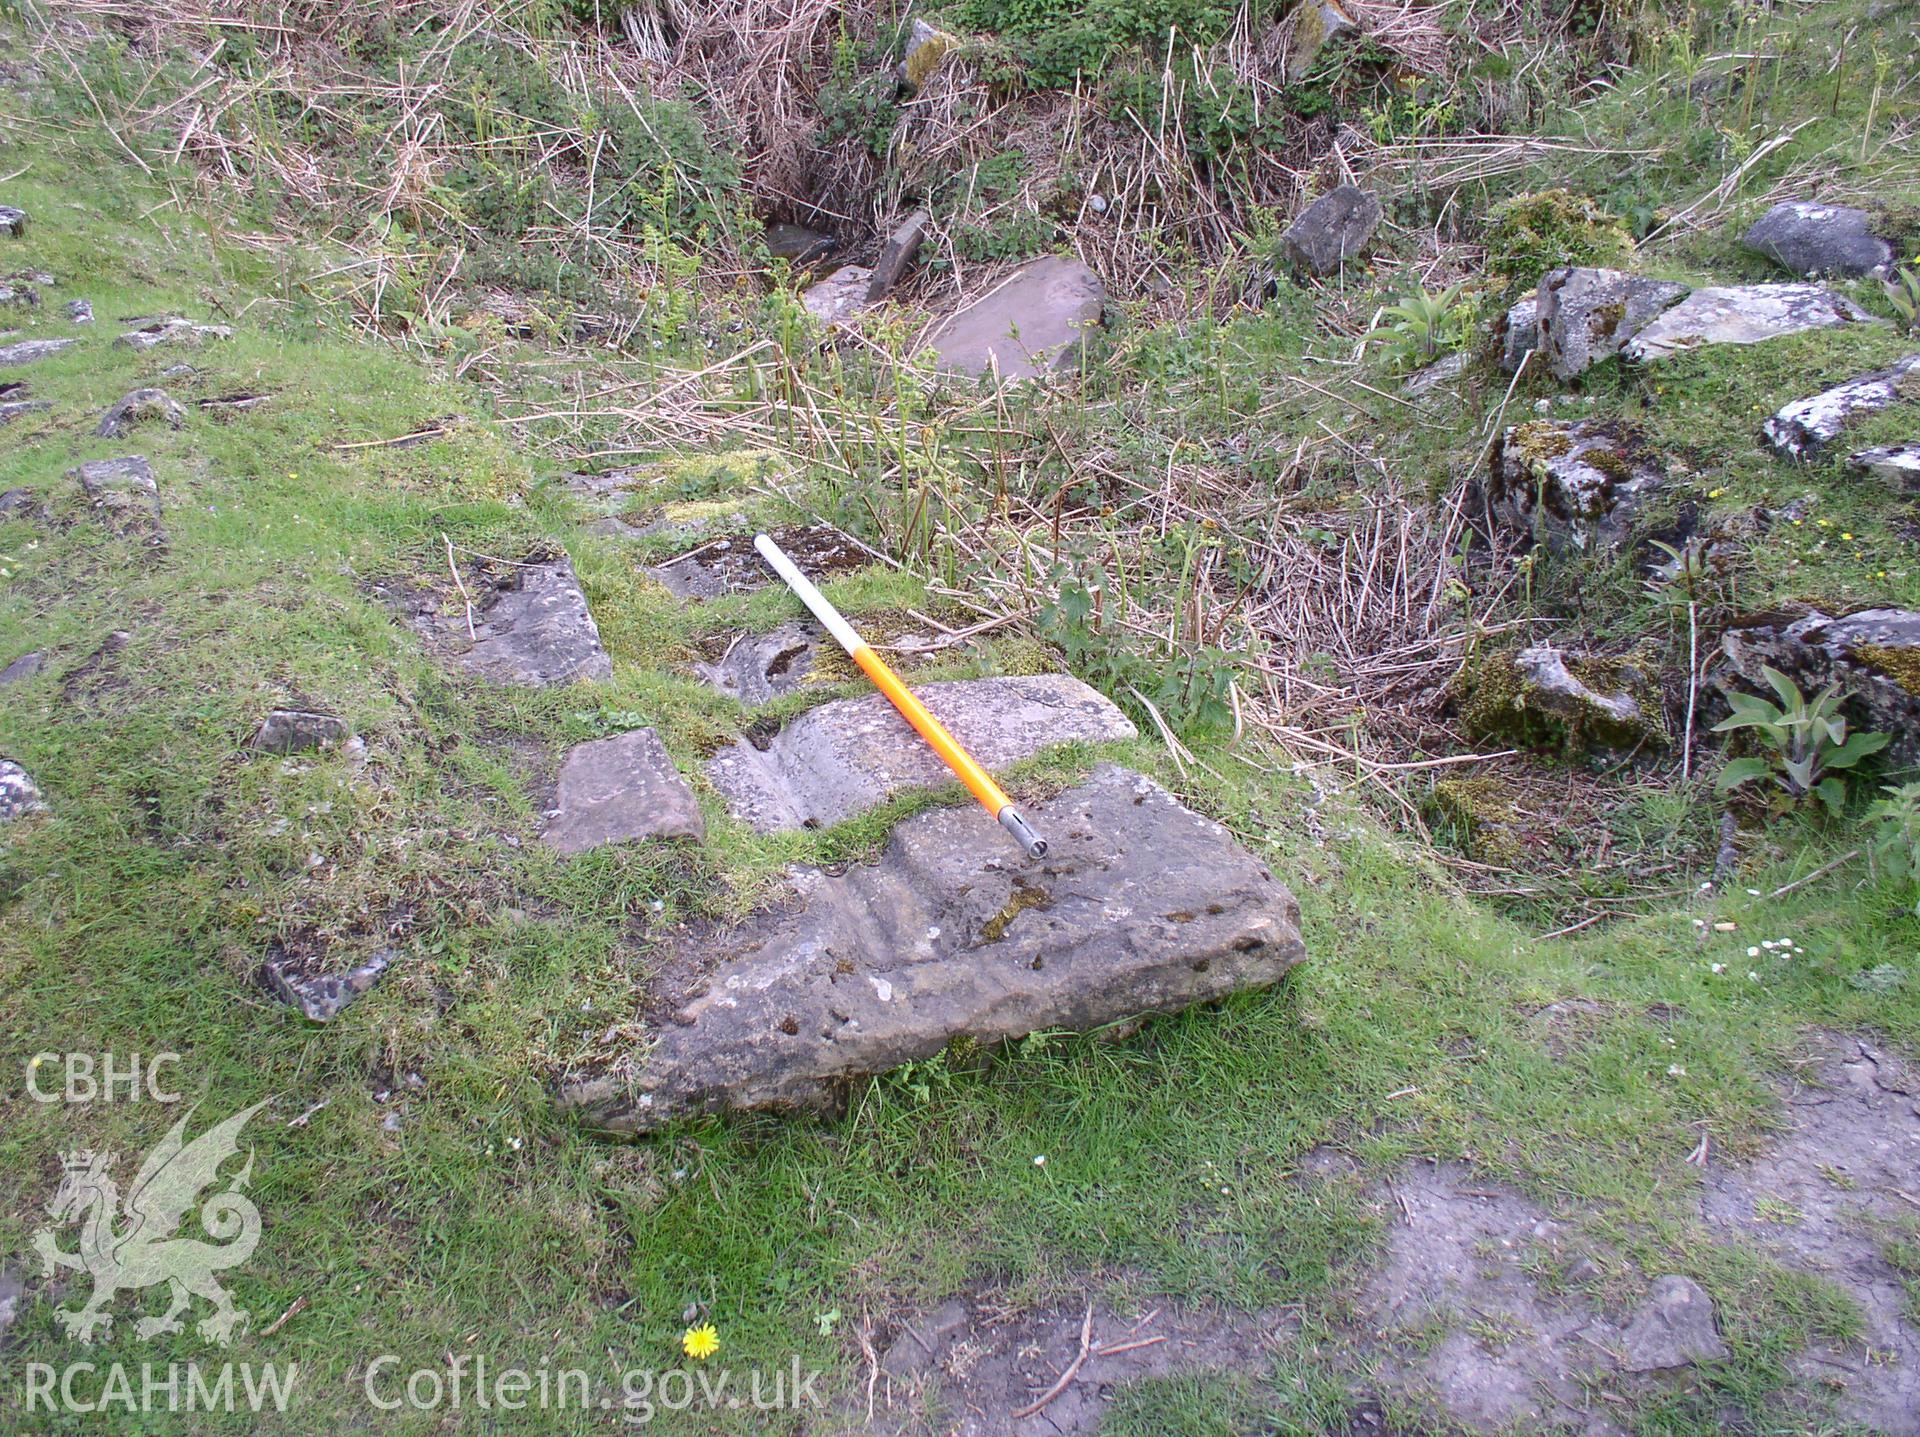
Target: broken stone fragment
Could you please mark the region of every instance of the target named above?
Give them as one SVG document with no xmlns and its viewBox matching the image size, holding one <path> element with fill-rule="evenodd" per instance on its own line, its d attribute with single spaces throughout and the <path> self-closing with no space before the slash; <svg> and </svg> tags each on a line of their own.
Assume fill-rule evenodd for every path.
<svg viewBox="0 0 1920 1437">
<path fill-rule="evenodd" d="M 1620 1335 L 1624 1369 L 1633 1373 L 1671 1369 L 1728 1357 L 1728 1350 L 1717 1331 L 1712 1300 L 1698 1284 L 1685 1276 L 1671 1274 L 1655 1278 L 1647 1298 Z"/>
<path fill-rule="evenodd" d="M 26 517 L 32 510 L 36 501 L 36 491 L 23 487 L 16 487 L 0 492 L 0 518 L 7 519 Z"/>
<path fill-rule="evenodd" d="M 473 642 L 458 657 L 466 667 L 497 683 L 542 687 L 579 681 L 602 681 L 612 678 L 611 662 L 570 561 L 565 557 L 544 563 L 516 566 L 484 608 L 476 604 Z M 445 628 L 457 641 L 466 635 L 464 616 Z"/>
<path fill-rule="evenodd" d="M 10 759 L 0 759 L 0 823 L 9 823 L 36 813 L 44 812 L 47 806 L 37 785 L 23 767 Z"/>
<path fill-rule="evenodd" d="M 399 955 L 392 949 L 379 950 L 357 966 L 338 973 L 315 972 L 309 963 L 275 946 L 265 961 L 262 977 L 269 991 L 283 1002 L 299 1009 L 306 1018 L 317 1023 L 326 1023 L 374 987 Z"/>
<path fill-rule="evenodd" d="M 765 227 L 764 239 L 771 257 L 798 265 L 809 263 L 831 253 L 838 243 L 833 236 L 799 224 L 779 222 Z"/>
<path fill-rule="evenodd" d="M 229 340 L 233 333 L 231 327 L 219 325 L 199 325 L 181 317 L 171 317 L 155 321 L 123 334 L 114 341 L 115 346 L 147 351 L 165 345 L 183 344 L 200 345 L 211 339 Z"/>
<path fill-rule="evenodd" d="M 806 288 L 801 295 L 801 303 L 808 312 L 824 323 L 833 326 L 865 308 L 873 271 L 861 266 L 849 265 L 835 270 L 832 274 Z"/>
<path fill-rule="evenodd" d="M 1640 331 L 1621 351 L 1628 360 L 1638 363 L 1653 362 L 1676 353 L 1719 344 L 1751 344 L 1802 332 L 1872 322 L 1872 316 L 1850 299 L 1815 284 L 1766 284 L 1697 289 Z"/>
<path fill-rule="evenodd" d="M 0 205 L 0 228 L 4 228 L 12 238 L 23 238 L 27 229 L 29 218 L 27 212 L 14 206 Z"/>
<path fill-rule="evenodd" d="M 917 92 L 951 52 L 961 44 L 959 38 L 938 28 L 923 18 L 915 17 L 910 26 L 903 45 L 902 58 L 896 69 L 896 79 L 910 91 Z"/>
<path fill-rule="evenodd" d="M 832 825 L 908 789 L 939 787 L 954 781 L 951 772 L 882 695 L 876 694 L 826 703 L 803 714 L 773 737 L 764 750 L 742 740 L 710 760 L 707 775 L 735 815 L 762 833 Z M 1070 675 L 931 682 L 915 691 L 931 712 L 984 767 L 997 770 L 1062 742 L 1123 740 L 1138 736 L 1133 724 L 1105 697 Z"/>
<path fill-rule="evenodd" d="M 567 753 L 558 778 L 557 806 L 542 836 L 546 843 L 561 853 L 574 854 L 614 843 L 656 838 L 677 838 L 698 841 L 705 839 L 704 817 L 689 786 L 679 773 L 653 728 L 643 728 L 609 738 L 578 744 Z"/>
<path fill-rule="evenodd" d="M 1446 356 L 1415 371 L 1403 383 L 1403 392 L 1412 398 L 1424 398 L 1461 377 L 1469 367 L 1470 356 L 1463 352 Z"/>
<path fill-rule="evenodd" d="M 1790 199 L 1775 205 L 1750 227 L 1742 241 L 1746 249 L 1767 257 L 1796 275 L 1855 277 L 1876 273 L 1890 266 L 1896 257 L 1892 245 L 1873 231 L 1871 215 L 1859 209 Z"/>
<path fill-rule="evenodd" d="M 908 215 L 892 232 L 874 265 L 865 298 L 868 304 L 876 303 L 886 296 L 900 281 L 918 253 L 931 221 L 929 212 L 920 208 Z"/>
<path fill-rule="evenodd" d="M 1880 480 L 1904 493 L 1920 493 L 1920 442 L 1858 451 L 1849 457 L 1848 466 L 1855 471 Z"/>
<path fill-rule="evenodd" d="M 1358 31 L 1359 27 L 1341 0 L 1308 0 L 1294 8 L 1293 30 L 1286 62 L 1286 78 L 1290 81 L 1302 80 L 1312 68 L 1326 45 Z"/>
<path fill-rule="evenodd" d="M 18 366 L 43 360 L 61 352 L 78 342 L 72 338 L 27 340 L 0 346 L 0 367 Z"/>
<path fill-rule="evenodd" d="M 848 1081 L 929 1057 L 959 1038 L 987 1045 L 1044 1030 L 1085 1031 L 1140 1014 L 1172 1011 L 1276 982 L 1304 956 L 1293 895 L 1220 826 L 1187 810 L 1157 783 L 1105 764 L 1087 782 L 1033 808 L 1031 815 L 1053 844 L 1045 860 L 1024 859 L 973 807 L 926 812 L 899 824 L 877 862 L 834 876 L 813 868 L 796 871 L 790 895 L 737 929 L 690 937 L 664 959 L 659 997 L 672 1014 L 629 1059 L 562 1083 L 561 1104 L 597 1129 L 638 1133 L 682 1117 L 724 1110 L 812 1108 L 830 1105 Z"/>
<path fill-rule="evenodd" d="M 106 411 L 95 431 L 97 437 L 116 438 L 139 422 L 163 418 L 171 428 L 180 429 L 185 423 L 185 411 L 161 388 L 141 388 L 129 392 Z"/>
<path fill-rule="evenodd" d="M 1904 384 L 1920 384 L 1920 353 L 1902 358 L 1887 368 L 1860 375 L 1809 397 L 1785 405 L 1762 425 L 1766 440 L 1777 452 L 1789 457 L 1807 459 L 1816 458 L 1855 416 L 1870 415 L 1886 408 L 1900 398 Z"/>
<path fill-rule="evenodd" d="M 1632 521 L 1649 496 L 1663 484 L 1664 470 L 1646 449 L 1639 432 L 1610 421 L 1537 420 L 1508 428 L 1493 448 L 1487 494 L 1490 517 L 1555 550 L 1615 547 L 1629 537 Z"/>
<path fill-rule="evenodd" d="M 84 299 L 75 299 L 67 302 L 63 309 L 66 317 L 74 323 L 91 323 L 94 319 L 93 309 L 90 302 Z"/>
<path fill-rule="evenodd" d="M 1101 324 L 1106 292 L 1097 274 L 1077 260 L 1053 255 L 1033 262 L 938 326 L 929 341 L 941 368 L 973 377 L 996 371 L 1002 378 L 1016 381 L 1073 368 L 1078 362 L 1084 338 Z"/>
<path fill-rule="evenodd" d="M 1689 293 L 1688 285 L 1607 269 L 1568 266 L 1547 272 L 1537 290 L 1537 345 L 1541 361 L 1558 380 L 1566 381 L 1619 352 L 1633 336 Z"/>
<path fill-rule="evenodd" d="M 279 709 L 270 712 L 256 731 L 251 744 L 256 751 L 282 755 L 328 748 L 345 741 L 351 730 L 345 719 L 329 714 L 301 710 Z"/>
<path fill-rule="evenodd" d="M 1357 186 L 1342 184 L 1306 207 L 1281 238 L 1282 257 L 1294 269 L 1319 277 L 1339 271 L 1347 261 L 1363 258 L 1384 213 L 1379 198 Z"/>
<path fill-rule="evenodd" d="M 41 301 L 40 293 L 34 287 L 16 279 L 11 280 L 0 280 L 0 304 L 15 304 L 24 307 L 38 306 Z"/>
<path fill-rule="evenodd" d="M 145 536 L 155 546 L 166 541 L 156 477 L 148 460 L 141 455 L 121 458 L 86 462 L 68 473 L 78 479 L 93 507 L 117 533 Z"/>
<path fill-rule="evenodd" d="M 763 635 L 743 637 L 731 646 L 719 663 L 696 665 L 703 678 L 722 692 L 735 697 L 744 707 L 753 708 L 798 689 L 812 668 L 820 633 L 801 623 L 786 623 Z"/>
<path fill-rule="evenodd" d="M 1780 615 L 1753 619 L 1729 629 L 1721 640 L 1726 669 L 1715 677 L 1722 690 L 1739 687 L 1771 696 L 1762 667 L 1772 667 L 1787 675 L 1809 696 L 1836 682 L 1847 697 L 1845 711 L 1855 730 L 1888 733 L 1894 739 L 1887 752 L 1895 766 L 1920 762 L 1920 611 L 1870 608 L 1838 619 L 1815 610 L 1796 618 Z"/>
</svg>

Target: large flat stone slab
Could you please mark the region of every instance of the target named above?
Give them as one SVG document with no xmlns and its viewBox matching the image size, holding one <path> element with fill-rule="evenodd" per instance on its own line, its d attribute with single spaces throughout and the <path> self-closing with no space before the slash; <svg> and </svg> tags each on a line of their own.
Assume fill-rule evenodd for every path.
<svg viewBox="0 0 1920 1437">
<path fill-rule="evenodd" d="M 799 717 L 762 748 L 741 741 L 714 756 L 707 774 L 737 816 L 762 833 L 831 825 L 912 788 L 935 788 L 953 781 L 953 775 L 883 695 L 827 702 Z M 981 763 L 991 771 L 1029 757 L 1049 746 L 1076 740 L 1097 741 L 1135 738 L 1137 729 L 1110 701 L 1074 677 L 1051 675 L 928 683 L 915 689 L 923 703 Z"/>
<path fill-rule="evenodd" d="M 224 340 L 231 339 L 233 332 L 230 327 L 221 325 L 201 325 L 177 316 L 156 320 L 124 333 L 113 342 L 115 346 L 144 351 L 167 345 L 199 346 L 212 339 Z"/>
<path fill-rule="evenodd" d="M 59 353 L 77 343 L 74 338 L 26 340 L 0 346 L 0 367 L 18 366 L 39 361 Z"/>
<path fill-rule="evenodd" d="M 542 687 L 585 680 L 602 681 L 612 678 L 611 662 L 570 561 L 565 558 L 514 567 L 505 583 L 475 616 L 472 643 L 457 655 L 463 665 L 496 683 Z M 448 631 L 456 640 L 467 637 L 463 616 Z"/>
<path fill-rule="evenodd" d="M 1096 273 L 1077 260 L 1056 256 L 1034 261 L 969 306 L 953 314 L 937 328 L 929 340 L 941 368 L 975 377 L 994 369 L 1004 379 L 1026 379 L 1075 366 L 1086 331 L 1099 327 L 1106 293 Z"/>
<path fill-rule="evenodd" d="M 1680 352 L 1713 345 L 1757 343 L 1805 331 L 1834 328 L 1854 323 L 1871 322 L 1872 316 L 1851 300 L 1816 284 L 1768 284 L 1698 289 L 1642 329 L 1621 350 L 1626 359 L 1639 363 L 1655 361 Z"/>
<path fill-rule="evenodd" d="M 563 854 L 574 854 L 614 843 L 655 838 L 704 839 L 705 820 L 691 790 L 677 770 L 654 728 L 643 728 L 609 738 L 582 743 L 569 750 L 559 773 L 556 807 L 542 836 L 546 843 Z"/>
<path fill-rule="evenodd" d="M 1047 1029 L 1088 1030 L 1143 1013 L 1168 1012 L 1274 982 L 1303 957 L 1298 906 L 1287 888 L 1215 823 L 1193 813 L 1151 780 L 1109 764 L 1084 784 L 1035 807 L 1033 816 L 1053 845 L 1045 860 L 1026 859 L 973 807 L 926 812 L 899 825 L 879 860 L 836 877 L 810 868 L 795 873 L 788 901 L 731 932 L 693 936 L 668 957 L 649 1005 L 665 1016 L 648 1044 L 602 1072 L 564 1082 L 561 1102 L 596 1129 L 642 1133 L 673 1119 L 730 1109 L 794 1109 L 831 1105 L 845 1082 L 931 1056 L 959 1036 L 990 1044 Z"/>
<path fill-rule="evenodd" d="M 1764 423 L 1763 432 L 1770 445 L 1783 456 L 1807 459 L 1817 458 L 1855 416 L 1871 415 L 1892 405 L 1906 388 L 1920 395 L 1920 353 L 1902 358 L 1889 367 L 1861 375 L 1803 399 L 1785 405 Z"/>
</svg>

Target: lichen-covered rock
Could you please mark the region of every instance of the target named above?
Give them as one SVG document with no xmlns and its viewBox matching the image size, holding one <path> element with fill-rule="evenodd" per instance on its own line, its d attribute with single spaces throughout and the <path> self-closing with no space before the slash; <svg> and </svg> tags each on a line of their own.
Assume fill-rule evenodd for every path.
<svg viewBox="0 0 1920 1437">
<path fill-rule="evenodd" d="M 1307 0 L 1293 9 L 1293 29 L 1286 64 L 1286 76 L 1290 81 L 1304 79 L 1328 44 L 1359 31 L 1359 26 L 1343 0 Z"/>
<path fill-rule="evenodd" d="M 94 314 L 90 301 L 83 299 L 74 299 L 67 302 L 63 312 L 70 321 L 77 324 L 94 322 Z"/>
<path fill-rule="evenodd" d="M 1837 618 L 1815 610 L 1798 617 L 1774 615 L 1747 621 L 1728 630 L 1721 641 L 1726 667 L 1716 677 L 1722 689 L 1736 687 L 1769 694 L 1762 667 L 1780 670 L 1809 695 L 1834 682 L 1848 695 L 1846 712 L 1855 730 L 1891 734 L 1890 757 L 1898 764 L 1920 763 L 1920 611 L 1872 608 Z"/>
<path fill-rule="evenodd" d="M 1103 765 L 1087 782 L 1034 807 L 1031 816 L 1053 844 L 1045 859 L 1027 859 L 972 805 L 920 814 L 899 825 L 877 861 L 836 875 L 802 868 L 783 900 L 735 930 L 691 936 L 664 957 L 649 1004 L 669 1014 L 627 1060 L 562 1082 L 561 1103 L 595 1129 L 643 1133 L 672 1120 L 722 1110 L 827 1107 L 849 1081 L 931 1056 L 958 1039 L 987 1045 L 1044 1030 L 1086 1031 L 1144 1013 L 1172 1011 L 1277 981 L 1304 956 L 1297 905 L 1285 887 L 1220 826 L 1189 811 L 1155 782 L 1123 769 Z"/>
<path fill-rule="evenodd" d="M 1537 293 L 1537 344 L 1541 360 L 1556 378 L 1566 381 L 1620 352 L 1625 344 L 1667 309 L 1685 298 L 1689 291 L 1686 285 L 1608 269 L 1574 267 L 1552 270 L 1543 277 Z"/>
<path fill-rule="evenodd" d="M 1293 269 L 1317 276 L 1335 273 L 1348 261 L 1363 258 L 1384 213 L 1380 200 L 1370 192 L 1344 183 L 1313 202 L 1297 218 L 1281 238 L 1281 253 Z"/>
<path fill-rule="evenodd" d="M 1456 708 L 1469 735 L 1525 746 L 1550 746 L 1572 751 L 1591 749 L 1626 750 L 1648 742 L 1665 742 L 1654 675 L 1639 657 L 1567 653 L 1550 644 L 1536 644 L 1514 652 L 1489 655 L 1465 671 L 1456 683 Z"/>
<path fill-rule="evenodd" d="M 1494 447 L 1486 492 L 1491 518 L 1555 550 L 1615 547 L 1629 536 L 1633 518 L 1664 479 L 1664 469 L 1647 449 L 1637 431 L 1610 421 L 1537 420 L 1508 428 Z"/>
<path fill-rule="evenodd" d="M 1872 316 L 1853 301 L 1817 284 L 1765 284 L 1697 289 L 1644 328 L 1626 344 L 1621 353 L 1633 363 L 1651 362 L 1688 350 L 1720 344 L 1751 344 L 1802 332 L 1872 322 Z"/>
<path fill-rule="evenodd" d="M 929 340 L 942 369 L 976 377 L 993 370 L 1007 380 L 1024 380 L 1077 365 L 1084 338 L 1100 326 L 1106 294 L 1097 274 L 1079 261 L 1053 255 L 1030 263 L 1009 279 L 943 322 Z"/>
<path fill-rule="evenodd" d="M 330 748 L 345 741 L 352 731 L 345 720 L 335 715 L 305 710 L 275 709 L 267 715 L 253 737 L 251 746 L 258 752 L 284 755 Z"/>
<path fill-rule="evenodd" d="M 173 429 L 182 428 L 185 422 L 185 413 L 179 404 L 170 397 L 163 388 L 141 388 L 129 392 L 106 411 L 95 430 L 97 437 L 116 438 L 139 422 L 157 419 L 163 420 Z"/>
<path fill-rule="evenodd" d="M 123 334 L 114 341 L 115 346 L 144 350 L 170 345 L 200 345 L 211 339 L 229 340 L 233 333 L 231 327 L 219 325 L 200 325 L 181 317 L 170 317 L 146 324 Z"/>
<path fill-rule="evenodd" d="M 0 425 L 6 425 L 29 414 L 51 410 L 50 401 L 38 400 L 8 400 L 0 402 Z"/>
<path fill-rule="evenodd" d="M 10 823 L 27 816 L 45 811 L 47 806 L 39 788 L 23 767 L 13 760 L 0 758 L 0 823 Z"/>
<path fill-rule="evenodd" d="M 1853 470 L 1886 483 L 1903 493 L 1920 493 L 1920 441 L 1901 445 L 1885 446 L 1856 452 L 1848 458 L 1848 466 Z"/>
<path fill-rule="evenodd" d="M 708 777 L 736 815 L 763 833 L 831 825 L 912 788 L 937 788 L 953 781 L 952 773 L 882 695 L 827 702 L 800 716 L 761 747 L 745 740 L 718 753 L 708 765 Z M 982 765 L 994 770 L 1030 757 L 1048 747 L 1073 741 L 1100 742 L 1137 737 L 1133 723 L 1101 694 L 1068 674 L 926 683 L 916 691 L 929 710 Z"/>
<path fill-rule="evenodd" d="M 27 230 L 29 219 L 28 213 L 17 207 L 6 205 L 0 205 L 0 229 L 4 229 L 13 238 L 23 238 Z"/>
<path fill-rule="evenodd" d="M 38 362 L 61 352 L 78 342 L 71 338 L 25 340 L 0 346 L 0 367 L 9 367 Z"/>
<path fill-rule="evenodd" d="M 1777 452 L 1789 457 L 1807 459 L 1818 457 L 1854 417 L 1873 414 L 1893 404 L 1908 385 L 1920 394 L 1920 353 L 1903 358 L 1886 368 L 1861 375 L 1806 398 L 1785 405 L 1763 424 L 1765 439 Z"/>
<path fill-rule="evenodd" d="M 1502 371 L 1511 374 L 1517 372 L 1526 354 L 1536 349 L 1538 344 L 1538 294 L 1524 298 L 1511 306 L 1498 324 L 1496 335 L 1500 345 Z"/>
<path fill-rule="evenodd" d="M 68 472 L 70 476 L 78 479 L 93 508 L 116 532 L 145 538 L 149 543 L 157 546 L 166 543 L 157 479 L 148 459 L 138 455 L 115 459 L 89 461 Z"/>
<path fill-rule="evenodd" d="M 541 838 L 559 853 L 574 854 L 610 844 L 656 838 L 704 839 L 705 819 L 692 791 L 678 771 L 654 728 L 642 728 L 609 738 L 582 743 L 569 750 L 559 774 L 555 808 Z"/>
<path fill-rule="evenodd" d="M 866 307 L 872 271 L 862 266 L 847 265 L 835 270 L 832 274 L 807 287 L 801 294 L 801 304 L 814 317 L 829 325 L 840 323 Z"/>
<path fill-rule="evenodd" d="M 1892 245 L 1873 231 L 1872 217 L 1864 210 L 1799 200 L 1778 202 L 1750 227 L 1742 241 L 1745 247 L 1774 261 L 1795 275 L 1857 277 L 1886 269 L 1896 258 Z"/>
</svg>

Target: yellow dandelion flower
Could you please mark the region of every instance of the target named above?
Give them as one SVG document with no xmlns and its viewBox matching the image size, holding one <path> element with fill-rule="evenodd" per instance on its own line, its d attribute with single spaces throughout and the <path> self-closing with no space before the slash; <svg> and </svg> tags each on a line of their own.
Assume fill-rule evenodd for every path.
<svg viewBox="0 0 1920 1437">
<path fill-rule="evenodd" d="M 1717 499 L 1723 496 L 1726 492 L 1724 488 L 1716 488 L 1709 491 L 1708 495 L 1709 499 Z"/>
<path fill-rule="evenodd" d="M 697 1361 L 703 1361 L 717 1353 L 721 1345 L 714 1325 L 710 1323 L 688 1328 L 683 1335 L 681 1346 L 685 1355 Z"/>
<path fill-rule="evenodd" d="M 1843 531 L 1841 538 L 1846 541 L 1851 541 L 1854 536 L 1849 532 Z"/>
</svg>

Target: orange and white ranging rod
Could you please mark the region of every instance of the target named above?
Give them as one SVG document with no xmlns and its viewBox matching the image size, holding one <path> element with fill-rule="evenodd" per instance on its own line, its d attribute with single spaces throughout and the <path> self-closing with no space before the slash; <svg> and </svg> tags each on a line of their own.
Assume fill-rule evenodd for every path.
<svg viewBox="0 0 1920 1437">
<path fill-rule="evenodd" d="M 1017 841 L 1031 858 L 1042 858 L 1049 849 L 997 783 L 930 712 L 768 535 L 761 533 L 753 540 L 757 551 L 847 652 L 852 660 L 949 767 L 975 797 Z"/>
</svg>

